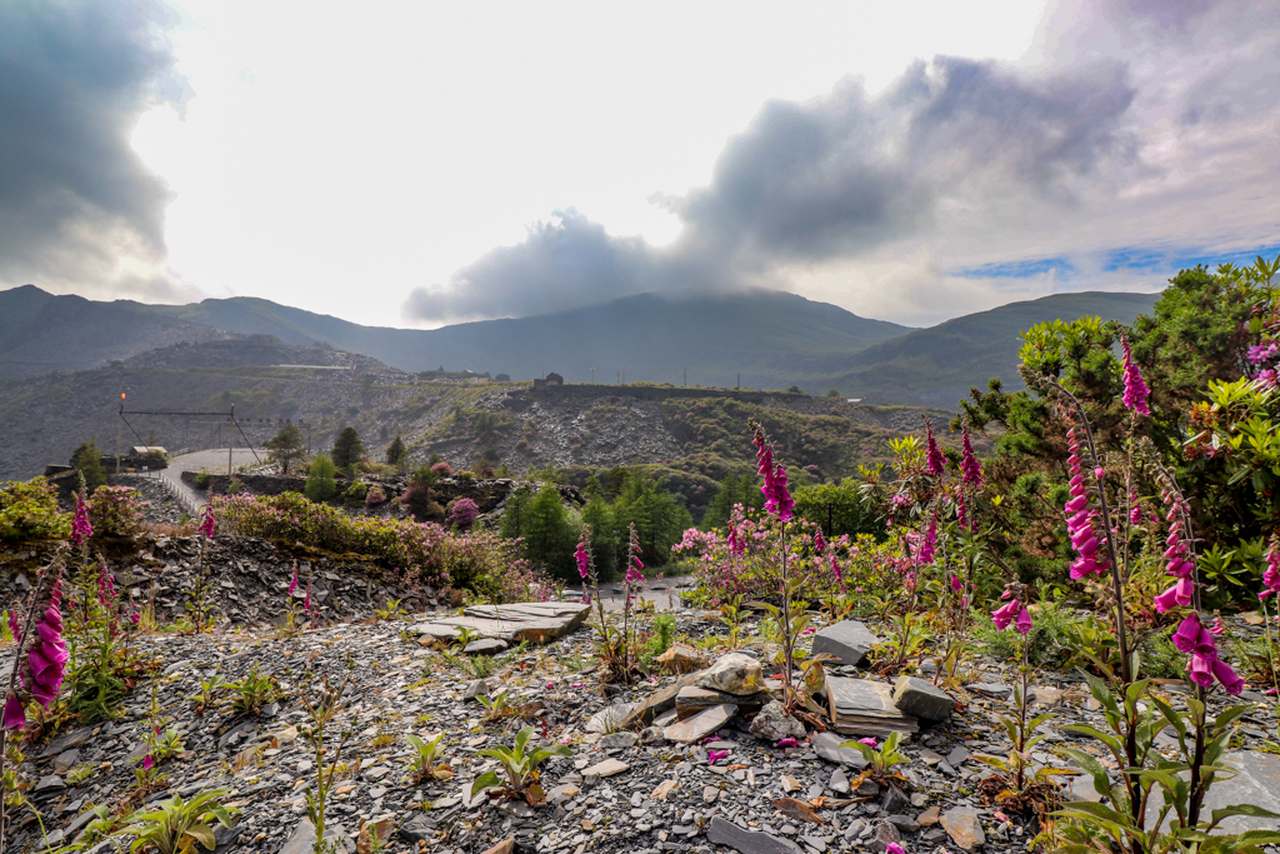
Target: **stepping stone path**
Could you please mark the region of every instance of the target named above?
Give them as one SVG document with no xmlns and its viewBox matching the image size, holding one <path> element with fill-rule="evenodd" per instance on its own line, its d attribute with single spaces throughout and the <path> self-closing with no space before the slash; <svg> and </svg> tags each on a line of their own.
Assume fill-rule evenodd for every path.
<svg viewBox="0 0 1280 854">
<path fill-rule="evenodd" d="M 590 610 L 590 605 L 568 602 L 530 602 L 499 605 L 479 605 L 465 608 L 462 616 L 437 618 L 413 625 L 409 630 L 413 635 L 440 640 L 451 640 L 457 637 L 462 629 L 468 629 L 477 635 L 477 640 L 495 640 L 511 644 L 520 642 L 545 643 L 568 634 L 584 622 Z"/>
</svg>

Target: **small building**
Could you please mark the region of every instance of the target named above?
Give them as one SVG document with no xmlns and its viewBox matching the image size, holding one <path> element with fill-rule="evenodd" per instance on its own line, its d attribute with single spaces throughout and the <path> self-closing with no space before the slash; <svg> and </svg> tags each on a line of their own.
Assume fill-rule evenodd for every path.
<svg viewBox="0 0 1280 854">
<path fill-rule="evenodd" d="M 541 379 L 535 378 L 533 381 L 534 387 L 537 388 L 551 386 L 563 386 L 564 382 L 564 378 L 559 374 L 555 372 L 549 372 L 546 377 Z"/>
</svg>

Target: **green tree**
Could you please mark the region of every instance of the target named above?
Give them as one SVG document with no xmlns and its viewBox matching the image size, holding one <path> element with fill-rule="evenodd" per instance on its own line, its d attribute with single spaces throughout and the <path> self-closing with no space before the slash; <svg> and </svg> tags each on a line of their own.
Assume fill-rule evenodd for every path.
<svg viewBox="0 0 1280 854">
<path fill-rule="evenodd" d="M 87 491 L 91 493 L 99 486 L 104 485 L 107 481 L 106 473 L 101 461 L 101 453 L 92 440 L 79 446 L 73 453 L 69 464 L 81 473 L 84 479 Z"/>
<path fill-rule="evenodd" d="M 358 434 L 354 427 L 347 426 L 339 434 L 332 449 L 332 463 L 341 471 L 350 475 L 354 470 L 355 465 L 363 459 L 365 451 Z"/>
<path fill-rule="evenodd" d="M 305 441 L 301 430 L 294 424 L 288 423 L 270 440 L 265 444 L 271 459 L 280 465 L 282 473 L 287 475 L 291 466 L 294 462 L 301 461 L 305 456 Z"/>
<path fill-rule="evenodd" d="M 598 492 L 592 494 L 582 511 L 582 522 L 591 526 L 592 536 L 590 547 L 596 568 L 602 578 L 613 578 L 617 573 L 621 540 L 614 518 L 613 510 L 602 494 Z"/>
<path fill-rule="evenodd" d="M 387 450 L 386 455 L 386 462 L 391 465 L 400 466 L 406 461 L 407 449 L 401 435 L 397 434 Z"/>
<path fill-rule="evenodd" d="M 864 501 L 859 481 L 852 478 L 847 478 L 837 483 L 810 484 L 798 487 L 793 494 L 796 504 L 796 512 L 801 516 L 821 526 L 827 538 L 843 534 L 876 533 L 881 527 L 876 518 L 874 510 Z"/>
<path fill-rule="evenodd" d="M 336 468 L 331 458 L 324 454 L 318 454 L 312 461 L 308 470 L 308 474 L 304 487 L 304 492 L 307 498 L 317 502 L 323 502 L 332 498 L 337 493 L 336 476 Z"/>
<path fill-rule="evenodd" d="M 620 531 L 630 523 L 635 523 L 642 550 L 642 559 L 648 566 L 664 566 L 670 558 L 670 547 L 680 540 L 685 530 L 693 524 L 690 513 L 675 496 L 659 489 L 651 479 L 633 473 L 627 480 L 613 508 L 616 529 Z"/>
<path fill-rule="evenodd" d="M 715 494 L 704 512 L 701 523 L 702 529 L 722 528 L 727 524 L 734 505 L 741 503 L 746 509 L 763 507 L 763 496 L 754 475 L 743 473 L 726 475 L 719 485 Z"/>
<path fill-rule="evenodd" d="M 523 524 L 523 537 L 526 554 L 535 565 L 554 575 L 571 580 L 577 580 L 577 574 L 573 566 L 572 555 L 577 538 L 577 531 L 566 510 L 556 487 L 552 484 L 543 484 L 531 498 L 525 510 Z"/>
<path fill-rule="evenodd" d="M 504 502 L 500 528 L 500 534 L 504 537 L 510 539 L 522 538 L 525 533 L 528 516 L 528 509 L 533 496 L 533 489 L 528 484 L 520 484 L 513 489 Z"/>
</svg>

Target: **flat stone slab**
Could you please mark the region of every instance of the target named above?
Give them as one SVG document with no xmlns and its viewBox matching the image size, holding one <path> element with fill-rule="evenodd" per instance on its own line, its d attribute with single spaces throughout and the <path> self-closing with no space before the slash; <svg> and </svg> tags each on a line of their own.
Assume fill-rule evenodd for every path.
<svg viewBox="0 0 1280 854">
<path fill-rule="evenodd" d="M 675 698 L 675 707 L 680 718 L 688 717 L 704 709 L 723 704 L 761 708 L 770 698 L 765 692 L 749 695 L 737 695 L 700 687 L 696 685 L 689 685 L 680 688 Z"/>
<path fill-rule="evenodd" d="M 690 744 L 716 732 L 731 720 L 736 712 L 736 705 L 724 704 L 706 709 L 691 717 L 663 729 L 663 736 L 669 741 Z"/>
<path fill-rule="evenodd" d="M 900 677 L 895 684 L 892 696 L 893 701 L 901 712 L 931 722 L 938 722 L 950 717 L 954 707 L 954 701 L 949 694 L 931 683 L 917 677 L 904 675 Z"/>
<path fill-rule="evenodd" d="M 840 746 L 846 739 L 831 732 L 815 733 L 811 740 L 812 746 L 819 757 L 827 761 L 852 767 L 858 770 L 865 768 L 869 761 L 860 752 L 851 748 L 844 748 Z"/>
<path fill-rule="evenodd" d="M 502 641 L 509 644 L 522 642 L 543 643 L 560 637 L 574 630 L 584 622 L 590 610 L 589 605 L 567 602 L 531 602 L 499 605 L 479 605 L 466 608 L 463 615 L 433 618 L 412 626 L 409 631 L 415 635 L 444 640 L 455 639 L 464 628 L 476 633 L 477 639 Z"/>
<path fill-rule="evenodd" d="M 886 683 L 871 680 L 840 677 L 827 674 L 825 688 L 834 730 L 843 734 L 854 735 L 886 736 L 895 731 L 909 734 L 917 732 L 919 728 L 917 719 L 902 712 L 893 701 L 893 689 Z"/>
<path fill-rule="evenodd" d="M 789 840 L 760 831 L 752 831 L 741 827 L 719 816 L 715 816 L 709 824 L 706 835 L 708 841 L 713 844 L 726 846 L 744 854 L 801 854 L 802 849 Z"/>
<path fill-rule="evenodd" d="M 1216 777 L 1206 796 L 1203 814 L 1208 815 L 1212 810 L 1243 804 L 1252 804 L 1274 812 L 1280 812 L 1280 756 L 1259 751 L 1232 751 L 1223 757 L 1222 763 L 1238 770 L 1229 780 L 1220 775 Z M 1280 824 L 1280 819 L 1243 816 L 1233 816 L 1223 820 L 1219 827 L 1223 833 L 1239 833 L 1249 830 L 1275 830 Z M 1148 815 L 1153 821 L 1160 808 L 1162 801 L 1157 787 L 1149 806 Z M 1087 776 L 1080 787 L 1093 792 Z"/>
<path fill-rule="evenodd" d="M 812 651 L 814 655 L 825 653 L 833 656 L 842 663 L 848 665 L 858 665 L 863 661 L 872 646 L 881 642 L 880 638 L 871 632 L 861 621 L 843 620 L 819 630 L 814 636 L 812 644 Z"/>
</svg>

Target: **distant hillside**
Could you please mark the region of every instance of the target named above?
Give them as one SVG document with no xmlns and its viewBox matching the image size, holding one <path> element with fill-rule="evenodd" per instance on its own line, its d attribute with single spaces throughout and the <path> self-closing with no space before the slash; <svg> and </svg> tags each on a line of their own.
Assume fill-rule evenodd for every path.
<svg viewBox="0 0 1280 854">
<path fill-rule="evenodd" d="M 33 376 L 57 370 L 76 370 L 103 365 L 112 360 L 127 358 L 141 352 L 182 342 L 197 342 L 223 338 L 227 335 L 205 325 L 166 316 L 157 307 L 130 301 L 99 302 L 72 295 L 54 295 L 28 285 L 0 292 L 0 378 Z"/>
<path fill-rule="evenodd" d="M 753 416 L 768 425 L 791 464 L 829 475 L 851 472 L 857 463 L 884 456 L 887 437 L 918 427 L 923 411 L 909 406 L 852 406 L 841 400 L 799 394 L 644 386 L 572 385 L 533 388 L 529 382 L 443 381 L 430 374 L 407 374 L 365 357 L 314 344 L 293 345 L 263 335 L 165 347 L 93 370 L 49 375 L 37 383 L 23 380 L 0 383 L 0 424 L 5 425 L 5 442 L 0 444 L 0 478 L 29 477 L 51 462 L 65 462 L 76 445 L 91 438 L 106 452 L 140 443 L 162 445 L 174 450 L 243 444 L 224 419 L 138 415 L 125 422 L 118 416 L 118 391 L 127 391 L 129 409 L 217 412 L 233 407 L 250 440 L 260 448 L 288 418 L 300 423 L 314 448 L 328 448 L 342 426 L 356 426 L 372 456 L 378 459 L 393 436 L 402 433 L 415 460 L 438 453 L 459 467 L 504 466 L 518 473 L 541 467 L 653 465 L 676 477 L 694 505 L 707 500 L 714 481 L 731 467 L 749 471 L 753 457 L 745 422 Z"/>
<path fill-rule="evenodd" d="M 345 351 L 362 353 L 402 370 L 470 370 L 530 378 L 555 371 L 572 380 L 613 380 L 621 373 L 626 381 L 684 382 L 717 386 L 741 384 L 752 386 L 786 386 L 811 375 L 839 370 L 851 353 L 909 331 L 909 327 L 860 317 L 839 307 L 773 291 L 678 298 L 642 295 L 566 312 L 514 319 L 485 321 L 428 330 L 369 327 L 256 298 L 211 299 L 183 306 L 153 306 L 129 301 L 95 302 L 78 297 L 55 296 L 29 286 L 0 292 L 0 317 L 30 318 L 0 325 L 0 376 L 17 376 L 55 369 L 83 369 L 184 340 L 207 340 L 229 334 L 270 334 L 289 344 L 323 343 Z M 34 364 L 18 366 L 19 358 Z"/>
<path fill-rule="evenodd" d="M 801 384 L 812 389 L 836 388 L 848 395 L 872 401 L 892 401 L 954 409 L 971 387 L 985 387 L 989 378 L 998 377 L 1011 389 L 1022 387 L 1017 371 L 1020 334 L 1033 324 L 1060 318 L 1068 321 L 1088 314 L 1129 324 L 1140 314 L 1149 312 L 1160 294 L 1082 292 L 1054 295 L 1034 300 L 1011 303 L 988 311 L 966 315 L 871 346 L 851 360 L 857 367 L 823 380 L 814 380 Z"/>
<path fill-rule="evenodd" d="M 430 330 L 369 327 L 255 298 L 211 299 L 183 306 L 153 306 L 130 301 L 96 302 L 73 296 L 55 296 L 27 286 L 0 292 L 0 378 L 92 368 L 180 342 L 199 343 L 236 336 L 268 334 L 292 346 L 326 346 L 367 356 L 404 371 L 467 370 L 527 379 L 556 371 L 570 381 L 687 383 L 692 386 L 778 388 L 794 385 L 821 393 L 830 389 L 871 402 L 913 403 L 952 408 L 974 386 L 996 376 L 1015 386 L 1019 333 L 1035 322 L 1091 314 L 1126 322 L 1152 307 L 1157 294 L 1089 292 L 1053 295 L 958 318 L 920 330 L 858 316 L 839 307 L 776 291 L 678 297 L 639 295 L 589 307 L 538 316 L 461 324 Z"/>
</svg>

